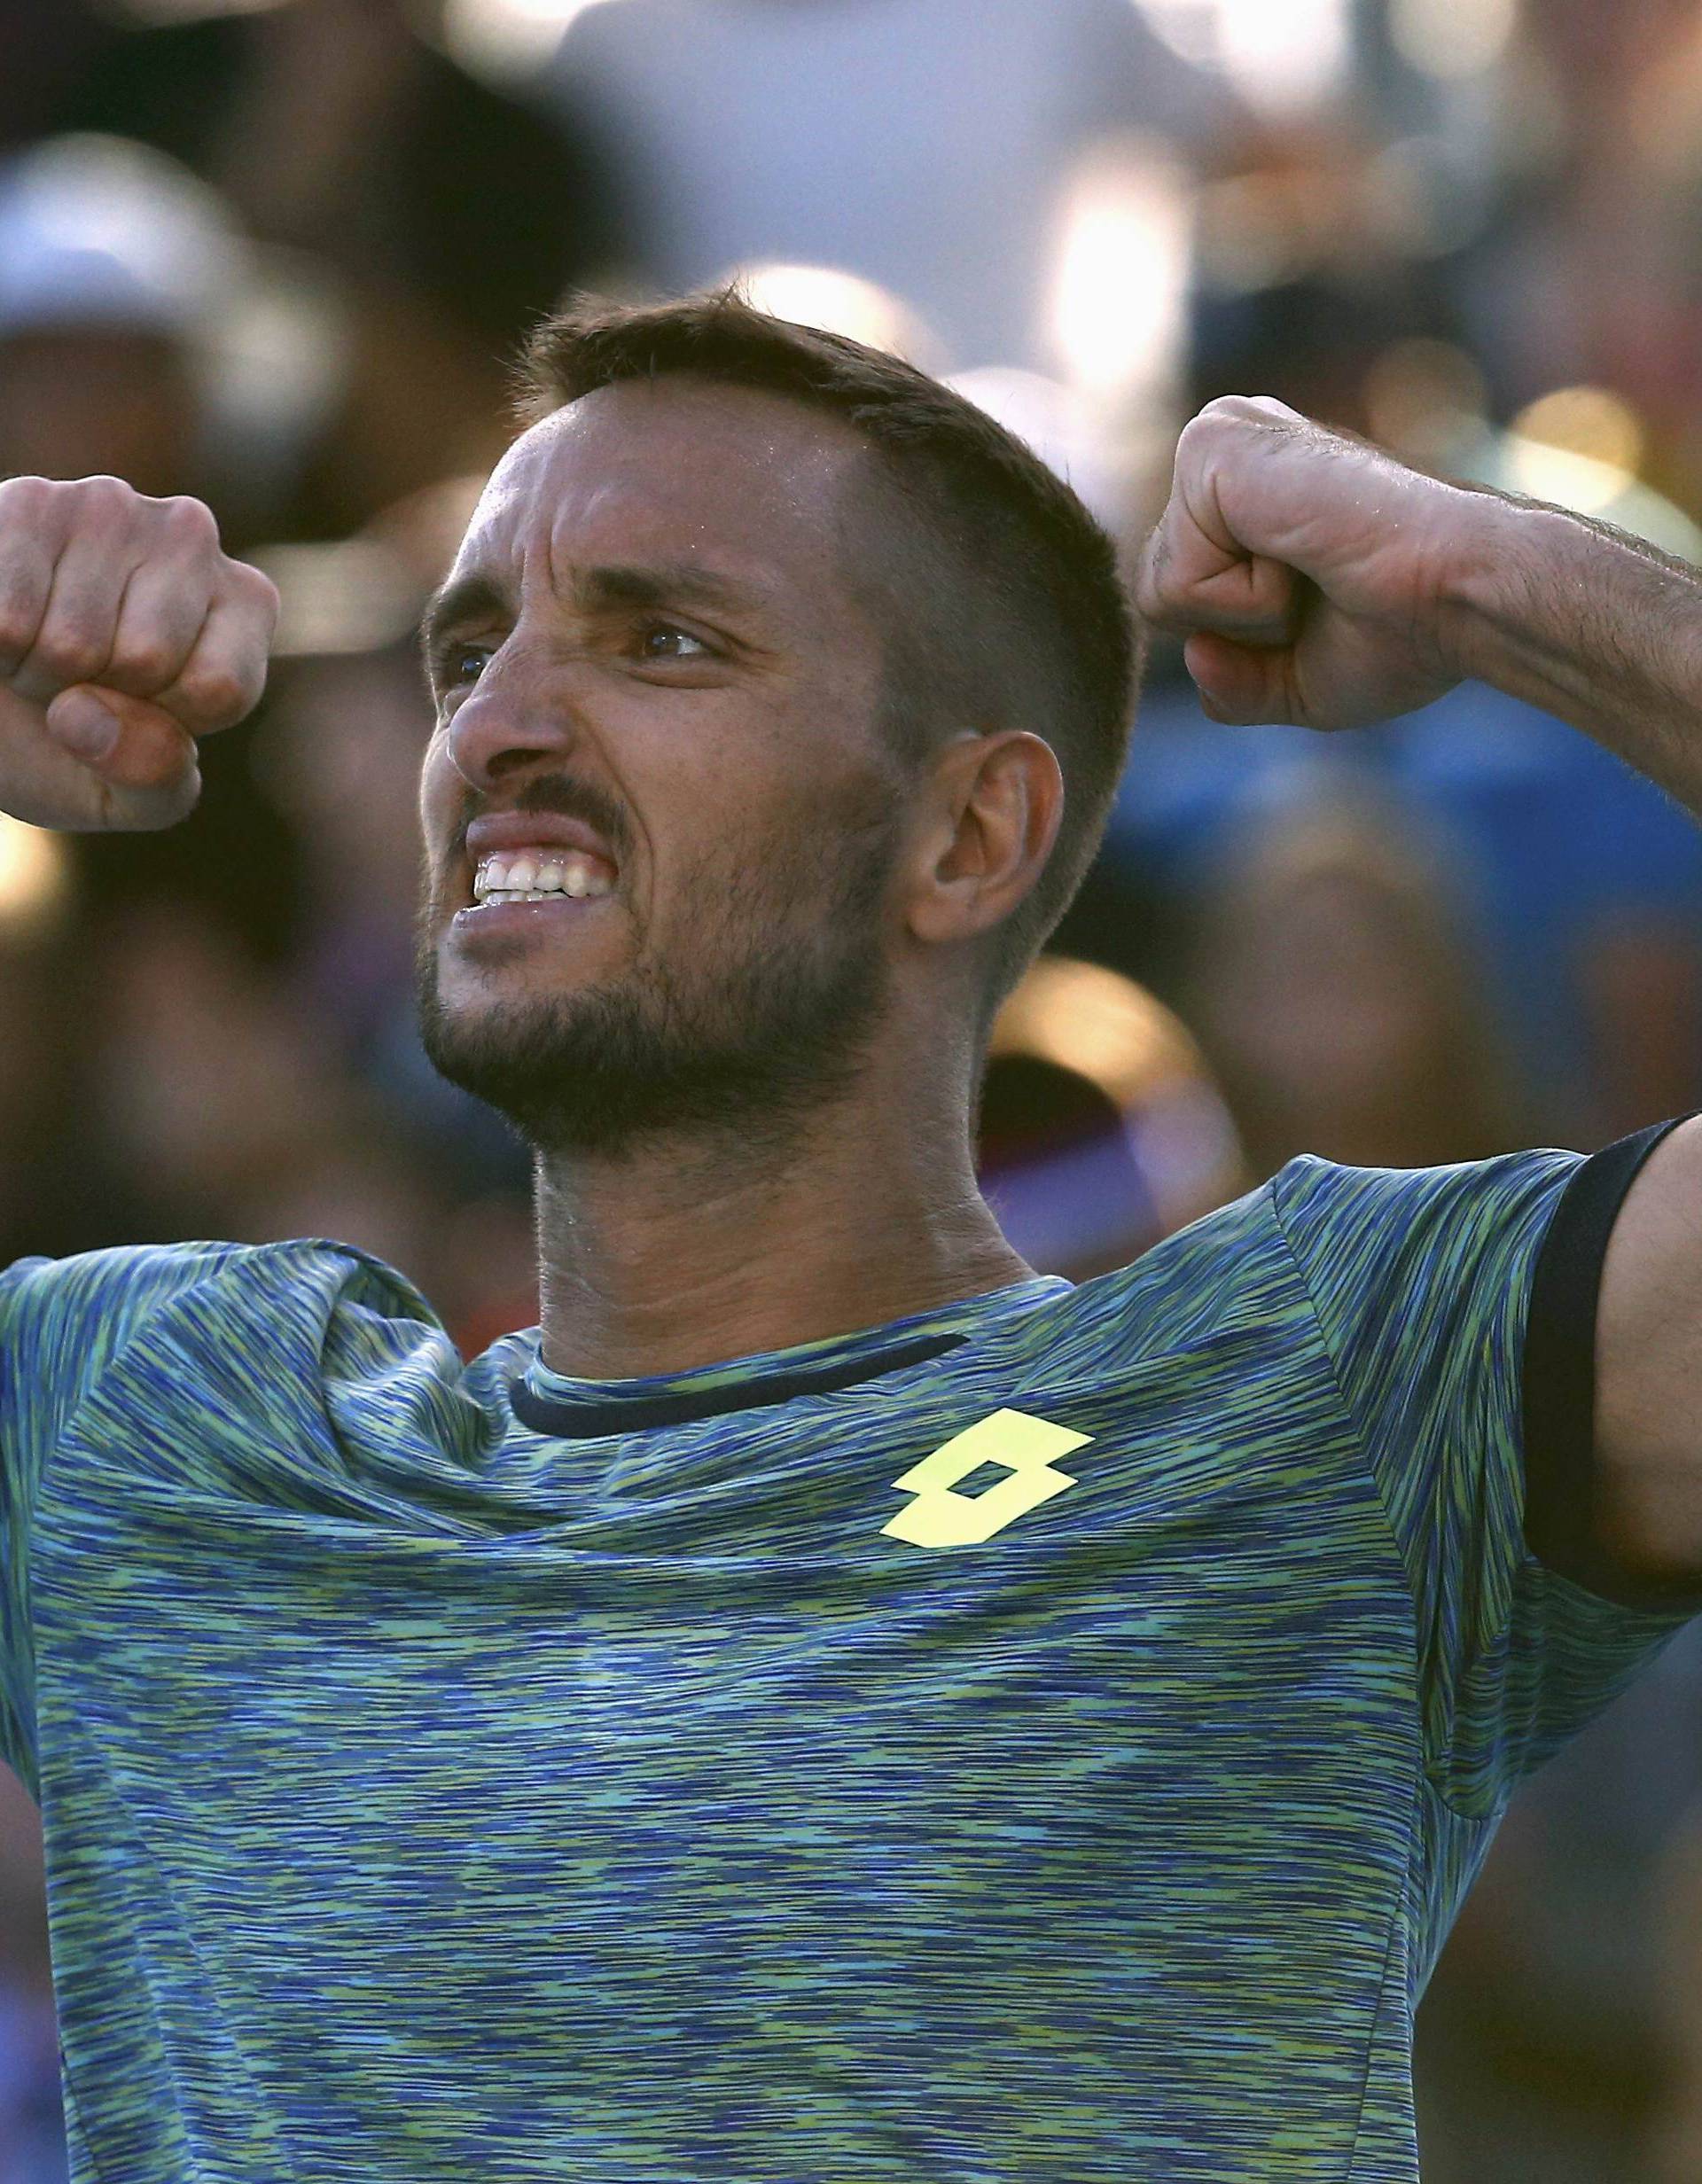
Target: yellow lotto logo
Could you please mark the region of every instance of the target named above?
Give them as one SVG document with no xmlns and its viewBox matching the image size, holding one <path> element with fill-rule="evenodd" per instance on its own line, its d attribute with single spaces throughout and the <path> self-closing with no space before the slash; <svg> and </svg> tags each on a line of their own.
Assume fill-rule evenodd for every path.
<svg viewBox="0 0 1702 2184">
<path fill-rule="evenodd" d="M 984 1542 L 1025 1513 L 1079 1482 L 1074 1478 L 1051 1468 L 1053 1459 L 1094 1438 L 1007 1408 L 991 1414 L 931 1453 L 893 1483 L 895 1489 L 911 1494 L 915 1499 L 881 1529 L 882 1533 L 925 1548 Z M 974 1496 L 955 1492 L 956 1484 L 988 1462 L 1004 1468 L 1011 1474 Z"/>
</svg>

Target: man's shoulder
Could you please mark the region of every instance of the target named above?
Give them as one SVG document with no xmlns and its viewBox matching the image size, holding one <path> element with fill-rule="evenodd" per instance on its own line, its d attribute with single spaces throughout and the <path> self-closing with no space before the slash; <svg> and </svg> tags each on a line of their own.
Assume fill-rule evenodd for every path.
<svg viewBox="0 0 1702 2184">
<path fill-rule="evenodd" d="M 435 1321 L 435 1314 L 405 1275 L 362 1247 L 323 1236 L 253 1243 L 208 1238 L 112 1245 L 60 1258 L 26 1258 L 0 1271 L 0 1342 L 11 1348 L 84 1338 L 108 1355 L 143 1320 L 198 1299 L 227 1320 L 252 1325 L 274 1318 L 316 1320 L 346 1299 L 391 1314 Z"/>
<path fill-rule="evenodd" d="M 113 1244 L 60 1257 L 42 1255 L 21 1258 L 0 1271 L 0 1326 L 14 1330 L 47 1319 L 75 1320 L 145 1306 L 218 1275 L 236 1256 L 264 1248 L 229 1241 L 197 1240 Z"/>
<path fill-rule="evenodd" d="M 130 1431 L 138 1420 L 183 1422 L 190 1414 L 247 1424 L 268 1419 L 287 1438 L 344 1392 L 394 1381 L 411 1365 L 434 1384 L 458 1378 L 462 1364 L 438 1316 L 404 1275 L 363 1248 L 327 1237 L 304 1237 L 260 1244 L 206 1240 L 113 1246 L 58 1259 L 20 1260 L 0 1273 L 0 1447 L 38 1453 L 55 1443 L 72 1419 L 97 1408 Z"/>
<path fill-rule="evenodd" d="M 1560 1149 L 1539 1148 L 1443 1166 L 1401 1169 L 1351 1166 L 1310 1153 L 1295 1156 L 1253 1189 L 1168 1236 L 1122 1267 L 1081 1283 L 1055 1306 L 1058 1326 L 1118 1357 L 1136 1344 L 1143 1353 L 1182 1348 L 1239 1330 L 1280 1339 L 1291 1313 L 1306 1315 L 1308 1288 L 1323 1281 L 1361 1295 L 1410 1269 L 1463 1263 L 1499 1239 L 1508 1244 L 1542 1226 L 1583 1157 Z"/>
<path fill-rule="evenodd" d="M 1240 1323 L 1258 1328 L 1269 1319 L 1276 1286 L 1292 1275 L 1292 1261 L 1271 1206 L 1271 1183 L 1265 1182 L 1170 1234 L 1124 1265 L 1080 1283 L 1034 1319 L 1054 1355 L 1074 1353 L 1103 1369 L 1186 1350 Z"/>
<path fill-rule="evenodd" d="M 1287 1245 L 1315 1278 L 1328 1274 L 1358 1290 L 1375 1268 L 1426 1270 L 1435 1278 L 1448 1263 L 1463 1268 L 1527 1234 L 1538 1235 L 1587 1157 L 1564 1148 L 1535 1147 L 1440 1165 L 1398 1167 L 1349 1166 L 1306 1153 L 1290 1161 L 1270 1180 L 1270 1207 Z"/>
</svg>

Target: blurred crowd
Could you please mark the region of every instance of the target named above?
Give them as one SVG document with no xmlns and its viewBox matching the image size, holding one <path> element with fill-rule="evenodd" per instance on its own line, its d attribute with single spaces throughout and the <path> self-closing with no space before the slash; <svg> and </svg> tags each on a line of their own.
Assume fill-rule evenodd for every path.
<svg viewBox="0 0 1702 2184">
<path fill-rule="evenodd" d="M 738 275 L 769 308 L 900 348 L 1004 419 L 1066 472 L 1132 551 L 1158 509 L 1178 425 L 1216 393 L 1269 393 L 1433 469 L 1572 506 L 1702 558 L 1702 0 L 0 0 L 0 475 L 117 473 L 150 494 L 197 493 L 283 592 L 279 655 L 262 708 L 204 748 L 205 799 L 183 827 L 126 838 L 51 836 L 0 819 L 0 1260 L 146 1239 L 332 1236 L 380 1253 L 431 1296 L 465 1354 L 537 1318 L 527 1155 L 504 1123 L 433 1076 L 413 1027 L 417 770 L 428 726 L 413 628 L 507 433 L 506 368 L 529 324 L 574 289 L 636 298 Z M 1479 686 L 1354 737 L 1207 723 L 1173 653 L 1158 651 L 1104 853 L 1065 926 L 999 1022 L 980 1123 L 983 1181 L 1015 1244 L 1038 1268 L 1086 1279 L 1250 1188 L 1301 1150 L 1364 1166 L 1437 1165 L 1540 1144 L 1584 1150 L 1702 1103 L 1702 829 L 1581 734 Z M 1702 1639 L 1684 1632 L 1636 1689 L 1519 1794 L 1421 2009 L 1417 2070 L 1426 2184 L 1699 2184 L 1702 2150 Z M 65 2174 L 38 1833 L 27 1793 L 0 1769 L 0 2184 L 47 2184 Z"/>
</svg>

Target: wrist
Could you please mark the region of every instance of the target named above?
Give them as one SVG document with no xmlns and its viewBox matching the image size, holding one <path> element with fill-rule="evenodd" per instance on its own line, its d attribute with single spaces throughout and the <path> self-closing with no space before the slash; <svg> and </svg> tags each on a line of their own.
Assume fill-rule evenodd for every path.
<svg viewBox="0 0 1702 2184">
<path fill-rule="evenodd" d="M 1702 772 L 1694 724 L 1702 711 L 1702 582 L 1696 569 L 1611 526 L 1563 510 L 1495 495 L 1473 495 L 1481 510 L 1449 550 L 1435 597 L 1448 599 L 1448 639 L 1458 670 L 1580 728 L 1649 776 L 1693 811 L 1702 808 Z"/>
<path fill-rule="evenodd" d="M 1439 556 L 1434 590 L 1440 648 L 1452 672 L 1504 688 L 1526 642 L 1539 634 L 1528 626 L 1534 609 L 1545 609 L 1542 619 L 1552 617 L 1554 587 L 1565 581 L 1565 573 L 1586 533 L 1565 512 L 1547 506 L 1512 500 L 1496 493 L 1458 487 L 1448 488 L 1457 497 Z"/>
</svg>

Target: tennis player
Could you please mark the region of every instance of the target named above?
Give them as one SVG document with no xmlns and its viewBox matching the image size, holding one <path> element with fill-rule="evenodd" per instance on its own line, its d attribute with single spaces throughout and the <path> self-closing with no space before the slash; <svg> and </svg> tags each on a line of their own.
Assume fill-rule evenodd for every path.
<svg viewBox="0 0 1702 2184">
<path fill-rule="evenodd" d="M 988 1022 L 1080 880 L 1123 760 L 1138 646 L 1109 540 L 1061 482 L 984 415 L 902 363 L 715 297 L 560 317 L 530 347 L 531 421 L 494 474 L 426 628 L 437 720 L 421 756 L 420 1022 L 435 1065 L 508 1116 L 535 1150 L 542 1322 L 465 1362 L 404 1275 L 335 1240 L 138 1245 L 16 1263 L 0 1277 L 4 1751 L 41 1800 L 73 2177 L 98 2184 L 1410 2184 L 1413 2008 L 1511 1792 L 1702 1607 L 1702 1114 L 1664 1120 L 1591 1156 L 1545 1148 L 1435 1169 L 1360 1169 L 1308 1156 L 1121 1269 L 1074 1287 L 1018 1258 L 975 1189 L 971 1122 Z M 1344 729 L 1419 705 L 1469 674 L 1551 708 L 1702 807 L 1702 591 L 1692 572 L 1575 516 L 1419 476 L 1269 402 L 1234 398 L 1192 422 L 1138 584 L 1145 616 L 1177 632 L 1214 716 Z M 277 602 L 193 503 L 26 478 L 0 486 L 0 807 L 51 829 L 165 826 L 196 802 L 195 745 L 257 698 Z"/>
</svg>

